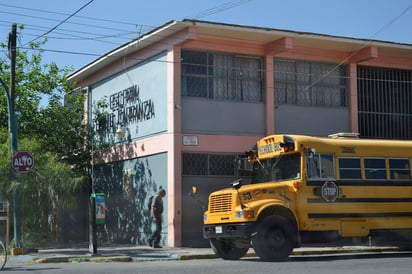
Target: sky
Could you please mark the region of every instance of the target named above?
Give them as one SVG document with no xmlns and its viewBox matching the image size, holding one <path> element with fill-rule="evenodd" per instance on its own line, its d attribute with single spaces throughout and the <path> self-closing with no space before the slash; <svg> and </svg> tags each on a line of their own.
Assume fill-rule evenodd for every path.
<svg viewBox="0 0 412 274">
<path fill-rule="evenodd" d="M 171 20 L 181 20 L 185 18 L 231 24 L 271 28 L 357 38 L 387 41 L 412 45 L 412 0 L 287 0 L 203 0 L 153 0 L 149 1 L 135 0 L 74 0 L 70 1 L 54 0 L 0 0 L 0 43 L 6 43 L 13 23 L 26 26 L 18 35 L 17 46 L 23 51 L 31 41 L 40 41 L 47 37 L 47 43 L 42 46 L 44 62 L 55 62 L 60 67 L 70 67 L 77 70 L 113 49 Z M 0 49 L 0 58 L 5 58 L 7 49 Z"/>
</svg>

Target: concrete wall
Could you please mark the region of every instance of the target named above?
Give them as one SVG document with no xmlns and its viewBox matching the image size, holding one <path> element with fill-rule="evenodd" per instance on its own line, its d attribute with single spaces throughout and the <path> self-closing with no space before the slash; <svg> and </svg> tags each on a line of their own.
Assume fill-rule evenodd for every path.
<svg viewBox="0 0 412 274">
<path fill-rule="evenodd" d="M 264 103 L 251 103 L 233 102 L 210 100 L 183 98 L 182 101 L 182 131 L 185 133 L 199 133 L 210 134 L 233 135 L 263 135 L 265 131 Z"/>
<path fill-rule="evenodd" d="M 167 127 L 167 75 L 166 54 L 161 54 L 150 61 L 144 62 L 111 77 L 98 82 L 94 84 L 90 87 L 91 96 L 88 100 L 92 110 L 91 119 L 95 121 L 97 108 L 95 104 L 104 99 L 109 105 L 101 110 L 107 113 L 108 120 L 106 125 L 108 129 L 103 136 L 107 142 L 116 140 L 114 134 L 119 127 L 123 128 L 125 134 L 125 138 L 129 141 L 146 136 L 166 131 Z M 98 127 L 95 125 L 95 131 L 99 131 Z"/>
<path fill-rule="evenodd" d="M 104 225 L 98 225 L 98 242 L 109 243 L 145 244 L 148 236 L 152 230 L 152 224 L 147 205 L 149 197 L 156 194 L 160 187 L 166 190 L 167 194 L 164 200 L 164 206 L 162 240 L 161 245 L 167 245 L 168 239 L 168 200 L 174 198 L 168 193 L 167 170 L 167 152 L 155 155 L 106 164 L 101 165 L 94 167 L 95 180 L 94 182 L 96 193 L 104 193 L 106 200 L 106 216 Z"/>
<path fill-rule="evenodd" d="M 275 109 L 275 133 L 278 134 L 286 133 L 291 134 L 303 134 L 319 136 L 327 136 L 327 135 L 339 132 L 350 132 L 349 111 L 347 108 L 338 108 L 316 107 L 294 106 L 287 105 L 283 106 L 280 106 Z"/>
</svg>

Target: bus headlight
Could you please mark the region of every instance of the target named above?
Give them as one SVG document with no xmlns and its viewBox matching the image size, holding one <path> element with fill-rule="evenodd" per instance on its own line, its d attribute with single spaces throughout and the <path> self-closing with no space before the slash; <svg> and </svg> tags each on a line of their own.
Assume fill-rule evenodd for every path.
<svg viewBox="0 0 412 274">
<path fill-rule="evenodd" d="M 208 215 L 205 213 L 203 217 L 204 222 L 207 222 L 208 219 Z"/>
<path fill-rule="evenodd" d="M 236 211 L 235 214 L 235 218 L 239 218 L 246 219 L 254 218 L 254 211 L 251 209 L 244 209 L 240 211 Z"/>
</svg>

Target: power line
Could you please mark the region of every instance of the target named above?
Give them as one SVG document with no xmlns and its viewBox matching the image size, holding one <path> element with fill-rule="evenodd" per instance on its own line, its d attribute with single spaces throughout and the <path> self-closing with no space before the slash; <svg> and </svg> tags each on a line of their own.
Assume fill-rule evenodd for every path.
<svg viewBox="0 0 412 274">
<path fill-rule="evenodd" d="M 222 4 L 199 12 L 193 15 L 186 17 L 184 17 L 181 19 L 186 18 L 199 19 L 205 17 L 224 11 L 232 8 L 238 6 L 242 5 L 248 2 L 253 1 L 251 0 L 233 0 L 235 1 L 230 1 L 223 3 Z"/>
<path fill-rule="evenodd" d="M 30 43 L 46 35 L 56 29 L 61 25 L 63 24 L 72 17 L 76 14 L 82 10 L 94 1 L 95 0 L 90 0 L 89 2 L 84 5 L 79 9 L 65 19 L 61 22 L 55 26 L 45 33 L 41 35 L 36 38 L 27 43 Z"/>
<path fill-rule="evenodd" d="M 105 41 L 100 39 L 115 38 L 120 38 L 129 34 L 122 29 L 122 33 L 109 34 L 101 35 L 103 34 L 86 33 L 82 33 L 75 31 L 67 30 L 63 29 L 62 32 L 81 33 L 77 35 L 55 32 L 56 34 L 60 34 L 64 37 L 53 37 L 49 36 L 48 38 L 55 39 L 63 39 L 72 40 L 76 39 L 81 40 L 91 40 L 106 43 L 111 43 L 117 45 L 121 45 L 118 43 Z M 237 0 L 233 1 L 229 1 L 212 8 L 199 12 L 194 16 L 198 18 L 206 16 L 220 12 L 244 4 L 253 0 Z M 110 20 L 100 19 L 89 17 L 81 16 L 77 16 L 76 13 L 93 1 L 91 1 L 73 14 L 71 14 L 64 20 L 51 29 L 47 31 L 42 35 L 38 35 L 31 41 L 35 41 L 35 40 L 45 36 L 53 31 L 58 27 L 67 21 L 70 17 L 82 18 L 90 20 L 100 21 L 113 23 L 120 24 L 125 24 L 129 25 L 138 26 L 136 24 L 132 24 L 124 22 Z M 0 4 L 2 6 L 21 9 L 26 10 L 37 13 L 41 12 L 51 14 L 64 15 L 68 15 L 63 13 L 46 11 L 38 9 L 35 9 L 20 7 L 14 5 Z M 14 15 L 29 17 L 42 20 L 57 21 L 49 18 L 41 17 L 30 14 L 12 13 Z M 91 27 L 101 28 L 107 30 L 120 30 L 105 27 L 86 24 L 82 24 L 77 22 L 66 22 L 69 24 L 75 24 L 84 26 Z M 80 34 L 94 35 L 96 37 L 84 37 Z M 5 13 L 12 14 L 10 12 L 0 11 L 0 13 Z M 74 54 L 71 50 L 69 54 Z M 54 51 L 57 52 L 65 52 L 63 51 Z M 42 26 L 40 29 L 44 29 Z M 131 35 L 134 32 L 130 32 Z M 26 33 L 26 35 L 32 35 Z M 80 55 L 84 55 L 81 52 Z"/>
<path fill-rule="evenodd" d="M 24 17 L 26 18 L 30 18 L 48 21 L 59 22 L 61 21 L 59 20 L 54 19 L 38 16 L 37 16 L 30 14 L 14 13 L 16 12 L 2 11 L 0 9 L 0 13 L 11 15 Z M 115 28 L 111 28 L 100 25 L 94 25 L 82 23 L 74 22 L 68 22 L 65 24 L 68 24 L 80 26 L 91 27 L 106 30 L 123 31 L 124 29 Z M 133 26 L 139 26 L 134 24 L 133 24 Z M 25 24 L 23 23 L 23 25 L 27 25 Z"/>
<path fill-rule="evenodd" d="M 105 43 L 110 43 L 116 45 L 122 45 L 119 43 L 109 41 L 99 40 L 101 39 L 114 38 L 118 38 L 119 34 L 98 35 L 97 33 L 95 37 L 84 37 L 80 35 L 76 36 L 76 35 L 61 33 L 55 31 L 52 31 L 56 34 L 61 34 L 62 37 L 55 37 L 49 36 L 49 38 L 54 39 L 63 39 L 72 40 L 76 39 L 80 40 L 90 40 Z M 252 0 L 239 0 L 237 1 L 230 1 L 217 6 L 198 13 L 193 16 L 197 17 L 208 16 L 215 13 L 226 10 L 228 9 L 245 3 Z M 51 52 L 71 54 L 76 54 L 76 51 L 52 50 L 44 50 Z M 96 56 L 102 56 L 94 53 L 90 54 L 81 52 L 77 55 Z M 83 33 L 75 31 L 67 30 L 67 32 L 78 33 L 86 35 L 92 35 L 95 33 Z M 411 7 L 410 5 L 399 17 L 406 13 Z M 72 17 L 81 18 L 91 18 L 89 17 L 82 17 L 73 15 Z M 252 41 L 246 37 L 242 40 L 247 41 Z M 67 24 L 75 24 L 77 23 L 71 22 L 67 22 Z M 253 44 L 246 47 L 253 47 Z M 150 46 L 155 49 L 156 46 Z M 118 22 L 114 21 L 108 20 L 112 22 Z M 64 37 L 65 36 L 72 36 L 70 37 Z M 137 26 L 134 23 L 133 26 Z M 344 63 L 338 63 L 341 65 Z M 94 18 L 96 20 L 100 20 L 95 18 Z M 395 19 L 391 21 L 396 21 Z M 389 26 L 390 24 L 386 24 Z M 129 33 L 132 34 L 133 32 Z"/>
<path fill-rule="evenodd" d="M 141 25 L 133 23 L 107 19 L 101 18 L 90 17 L 84 16 L 75 15 L 72 17 L 96 21 L 101 22 L 105 22 L 133 26 Z M 52 11 L 37 9 L 22 7 L 13 5 L 3 4 L 0 3 L 0 6 L 4 6 L 14 8 L 26 10 L 51 14 L 56 15 L 69 16 L 70 14 Z M 142 26 L 151 28 L 155 26 L 142 25 Z"/>
<path fill-rule="evenodd" d="M 18 16 L 32 18 L 42 20 L 55 21 L 60 22 L 59 20 L 55 20 L 44 16 L 37 16 L 32 13 L 44 13 L 56 15 L 63 15 L 67 16 L 69 14 L 63 13 L 43 10 L 39 9 L 27 8 L 14 5 L 0 4 L 0 6 L 30 11 L 30 14 L 25 14 L 7 11 L 0 11 L 0 13 L 9 14 L 14 16 Z M 195 15 L 196 18 L 207 16 L 213 14 L 241 5 L 252 0 L 236 0 L 224 3 L 212 8 L 200 12 Z M 72 17 L 79 18 L 101 22 L 107 22 L 111 23 L 127 25 L 132 26 L 136 28 L 138 26 L 142 27 L 147 28 L 147 30 L 154 28 L 154 26 L 151 26 L 140 24 L 129 23 L 121 21 L 109 20 L 105 19 L 82 16 L 75 15 L 71 14 L 68 18 Z M 75 22 L 67 22 L 67 24 L 73 24 L 82 26 L 91 27 L 107 30 L 112 30 L 122 32 L 124 32 L 124 29 L 112 28 L 106 27 L 101 25 L 96 25 L 86 24 Z M 113 35 L 107 35 L 107 37 L 119 37 L 115 34 Z M 85 38 L 85 40 L 93 40 L 93 38 Z M 95 36 L 103 36 L 100 34 L 95 34 Z M 45 36 L 47 34 L 43 34 L 39 37 Z M 70 32 L 70 30 L 66 30 Z M 59 23 L 62 24 L 63 22 Z"/>
<path fill-rule="evenodd" d="M 409 11 L 412 7 L 412 5 L 411 5 L 407 7 L 399 14 L 382 27 L 376 32 L 362 45 L 356 50 L 349 55 L 349 56 L 345 58 L 340 62 L 336 64 L 336 65 L 324 74 L 322 75 L 316 80 L 305 88 L 304 91 L 311 88 L 332 72 L 337 69 L 349 60 L 360 51 L 363 47 L 367 45 L 367 41 L 368 42 L 372 41 L 375 36 L 376 36 L 385 29 L 394 23 L 398 20 Z"/>
</svg>

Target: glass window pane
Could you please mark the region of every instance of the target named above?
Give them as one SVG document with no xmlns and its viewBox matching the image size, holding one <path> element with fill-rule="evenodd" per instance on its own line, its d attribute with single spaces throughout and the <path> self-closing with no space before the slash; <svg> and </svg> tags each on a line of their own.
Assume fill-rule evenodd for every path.
<svg viewBox="0 0 412 274">
<path fill-rule="evenodd" d="M 360 158 L 339 158 L 339 170 L 341 179 L 361 179 L 361 177 Z"/>
<path fill-rule="evenodd" d="M 275 59 L 274 64 L 275 103 L 280 104 L 290 104 L 314 106 L 323 106 L 346 107 L 347 74 L 347 70 L 346 66 L 341 66 L 340 68 L 336 68 L 335 64 L 297 60 Z M 284 101 L 283 98 L 293 99 Z M 282 95 L 282 99 L 277 97 Z"/>
<path fill-rule="evenodd" d="M 340 171 L 340 175 L 341 179 L 361 179 L 361 171 L 359 170 L 343 170 L 341 169 Z"/>
<path fill-rule="evenodd" d="M 206 74 L 207 70 L 207 55 L 205 52 L 189 51 L 182 51 L 182 73 L 187 74 L 185 73 L 194 74 Z"/>
<path fill-rule="evenodd" d="M 358 158 L 339 158 L 339 167 L 342 168 L 349 169 L 347 168 L 353 169 L 355 168 L 360 169 L 360 159 Z"/>
<path fill-rule="evenodd" d="M 389 159 L 390 175 L 392 180 L 404 180 L 411 179 L 411 172 L 410 168 L 409 159 Z"/>
<path fill-rule="evenodd" d="M 320 166 L 321 172 L 321 176 L 324 178 L 335 178 L 335 174 L 334 159 L 333 155 L 326 154 L 322 154 L 320 155 L 321 163 L 321 168 Z"/>
<path fill-rule="evenodd" d="M 386 179 L 386 172 L 385 159 L 383 158 L 366 158 L 364 159 L 365 171 L 365 175 L 366 179 Z"/>
<path fill-rule="evenodd" d="M 207 97 L 207 78 L 204 78 L 187 76 L 183 78 L 181 83 L 182 87 L 182 94 L 183 96 L 192 97 Z"/>
<path fill-rule="evenodd" d="M 240 56 L 232 54 L 192 51 L 182 50 L 182 96 L 200 97 L 209 98 L 215 100 L 223 100 L 249 102 L 263 102 L 263 58 L 255 56 Z"/>
</svg>

